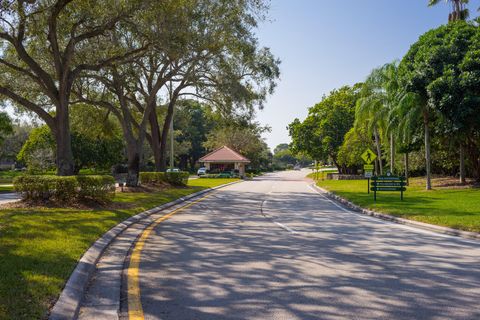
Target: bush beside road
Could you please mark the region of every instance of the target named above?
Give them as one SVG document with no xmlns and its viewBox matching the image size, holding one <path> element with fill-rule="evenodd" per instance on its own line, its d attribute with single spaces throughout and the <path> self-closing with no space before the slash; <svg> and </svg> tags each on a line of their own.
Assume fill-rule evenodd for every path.
<svg viewBox="0 0 480 320">
<path fill-rule="evenodd" d="M 231 182 L 238 179 L 197 179 L 189 182 L 189 188 L 169 188 L 154 192 L 130 193 L 117 193 L 113 204 L 106 208 L 53 208 L 41 207 L 0 209 L 0 319 L 39 319 L 45 317 L 48 309 L 58 296 L 79 259 L 95 240 L 112 227 L 131 216 L 151 208 L 174 200 L 178 198 L 201 190 Z"/>
<path fill-rule="evenodd" d="M 401 201 L 399 192 L 377 192 L 377 203 L 373 202 L 373 193 L 367 194 L 367 180 L 343 181 L 335 181 L 331 180 L 317 181 L 317 185 L 342 197 L 364 208 L 408 219 L 473 232 L 480 232 L 480 188 L 449 186 L 445 184 L 443 179 L 433 179 L 434 190 L 425 191 L 425 178 L 412 178 L 404 196 L 404 201 Z"/>
</svg>

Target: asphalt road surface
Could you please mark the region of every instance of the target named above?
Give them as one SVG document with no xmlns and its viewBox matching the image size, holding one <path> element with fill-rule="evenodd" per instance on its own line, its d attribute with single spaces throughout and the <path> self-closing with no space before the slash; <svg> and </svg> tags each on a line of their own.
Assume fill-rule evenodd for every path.
<svg viewBox="0 0 480 320">
<path fill-rule="evenodd" d="M 15 193 L 0 193 L 0 205 L 18 201 L 22 198 L 21 197 L 19 194 Z"/>
<path fill-rule="evenodd" d="M 305 172 L 292 171 L 267 175 L 258 179 L 230 186 L 160 223 L 148 239 L 143 249 L 140 270 L 141 301 L 146 319 L 401 319 L 480 319 L 480 242 L 465 240 L 399 225 L 348 212 L 312 190 L 304 178 Z"/>
</svg>

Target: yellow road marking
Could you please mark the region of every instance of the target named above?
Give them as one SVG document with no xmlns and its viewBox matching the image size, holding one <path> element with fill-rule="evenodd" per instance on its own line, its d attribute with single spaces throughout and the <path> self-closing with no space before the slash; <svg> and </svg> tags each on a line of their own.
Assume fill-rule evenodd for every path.
<svg viewBox="0 0 480 320">
<path fill-rule="evenodd" d="M 144 230 L 136 243 L 131 255 L 129 266 L 127 272 L 127 288 L 128 310 L 128 316 L 130 320 L 143 320 L 144 318 L 143 308 L 141 302 L 139 276 L 139 267 L 141 259 L 141 253 L 147 239 L 155 227 L 175 214 L 213 195 L 212 193 L 177 209 L 157 219 Z"/>
</svg>

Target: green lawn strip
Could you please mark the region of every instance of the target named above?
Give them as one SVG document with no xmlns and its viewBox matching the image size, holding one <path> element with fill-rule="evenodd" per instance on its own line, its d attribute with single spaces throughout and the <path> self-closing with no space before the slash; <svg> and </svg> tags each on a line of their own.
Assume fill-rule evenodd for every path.
<svg viewBox="0 0 480 320">
<path fill-rule="evenodd" d="M 13 192 L 13 185 L 4 185 L 0 184 L 0 193 Z"/>
<path fill-rule="evenodd" d="M 0 171 L 0 183 L 3 184 L 8 184 L 12 183 L 13 179 L 17 176 L 25 174 L 26 173 L 22 171 L 18 171 L 9 170 L 5 171 Z"/>
<path fill-rule="evenodd" d="M 324 180 L 327 178 L 327 174 L 330 173 L 336 173 L 339 171 L 336 169 L 323 169 L 322 171 L 318 171 L 318 173 L 315 172 L 315 171 L 307 175 L 307 177 L 313 179 Z"/>
<path fill-rule="evenodd" d="M 404 201 L 400 201 L 400 192 L 381 192 L 377 193 L 377 203 L 373 202 L 373 193 L 367 194 L 367 180 L 345 181 L 327 180 L 316 182 L 319 186 L 347 199 L 361 207 L 417 221 L 474 232 L 480 232 L 480 189 L 473 188 L 455 189 L 440 188 L 428 191 L 424 187 L 422 183 L 423 179 L 411 179 L 411 183 L 404 195 Z"/>
<path fill-rule="evenodd" d="M 237 179 L 199 179 L 190 181 L 188 188 L 174 188 L 152 193 L 118 193 L 114 201 L 118 204 L 130 204 L 128 208 L 109 210 L 98 209 L 88 210 L 61 208 L 17 209 L 0 210 L 0 319 L 40 319 L 45 317 L 48 308 L 60 293 L 63 286 L 70 275 L 79 259 L 95 240 L 112 227 L 131 216 L 148 209 L 174 200 L 178 198 L 201 190 L 230 182 Z"/>
</svg>

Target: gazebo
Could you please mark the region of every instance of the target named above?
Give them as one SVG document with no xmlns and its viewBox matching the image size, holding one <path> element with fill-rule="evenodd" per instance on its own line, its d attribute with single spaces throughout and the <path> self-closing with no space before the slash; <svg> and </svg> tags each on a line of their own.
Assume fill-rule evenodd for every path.
<svg viewBox="0 0 480 320">
<path fill-rule="evenodd" d="M 199 163 L 203 163 L 207 170 L 211 172 L 220 172 L 238 170 L 238 174 L 242 177 L 246 176 L 245 175 L 245 165 L 251 161 L 237 152 L 226 146 L 224 146 L 215 150 L 199 159 Z"/>
</svg>

